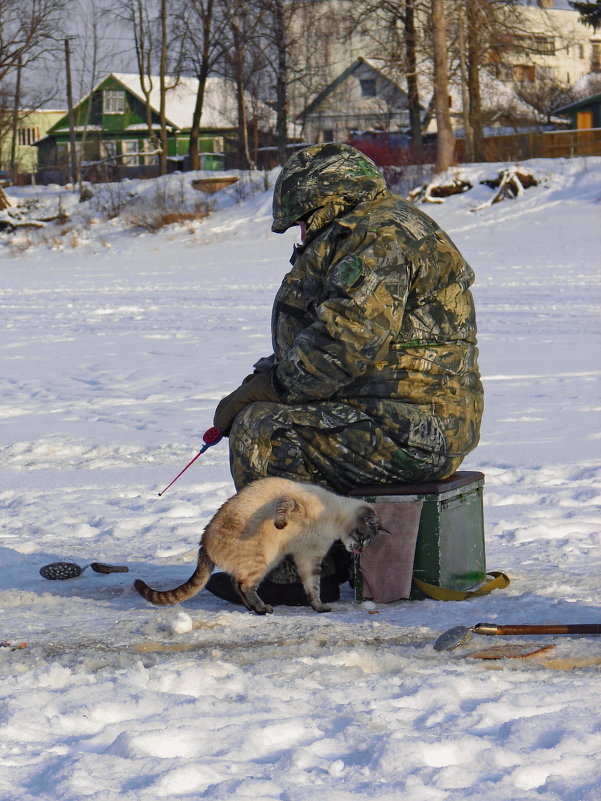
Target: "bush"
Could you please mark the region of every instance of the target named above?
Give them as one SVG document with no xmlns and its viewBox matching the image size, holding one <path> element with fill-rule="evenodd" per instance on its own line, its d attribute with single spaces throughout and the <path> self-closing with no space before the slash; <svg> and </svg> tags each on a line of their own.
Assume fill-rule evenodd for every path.
<svg viewBox="0 0 601 801">
<path fill-rule="evenodd" d="M 144 210 L 139 210 L 126 215 L 126 220 L 132 227 L 147 231 L 152 233 L 156 233 L 169 225 L 189 223 L 204 219 L 211 213 L 211 205 L 207 202 L 199 202 L 193 211 L 186 211 L 170 210 L 163 208 L 151 208 Z"/>
</svg>

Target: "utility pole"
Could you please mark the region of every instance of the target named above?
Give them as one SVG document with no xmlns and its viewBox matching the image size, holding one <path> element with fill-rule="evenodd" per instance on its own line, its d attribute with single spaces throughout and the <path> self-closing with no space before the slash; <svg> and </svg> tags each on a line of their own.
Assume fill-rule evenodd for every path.
<svg viewBox="0 0 601 801">
<path fill-rule="evenodd" d="M 67 36 L 64 40 L 66 77 L 67 89 L 68 112 L 70 143 L 70 160 L 71 182 L 74 186 L 77 181 L 77 160 L 75 131 L 73 105 L 70 59 L 70 40 Z"/>
<path fill-rule="evenodd" d="M 19 110 L 20 105 L 21 83 L 22 61 L 21 56 L 18 62 L 12 121 L 12 135 L 10 157 L 10 166 L 11 180 L 13 184 L 17 184 L 17 178 L 18 168 L 16 154 L 18 130 Z"/>
</svg>

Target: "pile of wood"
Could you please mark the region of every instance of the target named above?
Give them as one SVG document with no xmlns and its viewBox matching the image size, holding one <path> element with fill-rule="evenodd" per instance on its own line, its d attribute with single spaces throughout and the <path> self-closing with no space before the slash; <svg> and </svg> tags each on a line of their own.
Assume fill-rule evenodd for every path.
<svg viewBox="0 0 601 801">
<path fill-rule="evenodd" d="M 32 211 L 35 210 L 35 204 L 22 203 L 18 204 L 13 203 L 3 190 L 0 187 L 0 232 L 7 232 L 12 233 L 20 229 L 28 228 L 33 229 L 44 228 L 50 221 L 67 222 L 68 216 L 60 207 L 57 214 L 41 217 L 32 217 Z"/>
<path fill-rule="evenodd" d="M 446 197 L 463 193 L 473 188 L 473 186 L 469 181 L 456 177 L 446 181 L 436 181 L 423 185 L 417 187 L 409 192 L 408 198 L 412 203 L 421 202 L 442 203 Z"/>
<path fill-rule="evenodd" d="M 522 167 L 513 167 L 501 169 L 495 179 L 481 181 L 481 183 L 497 190 L 489 200 L 475 208 L 471 211 L 476 211 L 502 201 L 507 198 L 515 198 L 521 196 L 527 188 L 538 185 L 538 181 L 530 171 Z"/>
</svg>

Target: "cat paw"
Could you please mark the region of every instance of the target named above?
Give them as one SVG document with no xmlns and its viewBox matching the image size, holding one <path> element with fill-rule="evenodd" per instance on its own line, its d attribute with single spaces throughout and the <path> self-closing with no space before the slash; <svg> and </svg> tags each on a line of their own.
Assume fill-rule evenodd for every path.
<svg viewBox="0 0 601 801">
<path fill-rule="evenodd" d="M 253 606 L 252 609 L 256 614 L 260 615 L 273 614 L 273 608 L 269 605 L 263 604 L 260 606 Z"/>
</svg>

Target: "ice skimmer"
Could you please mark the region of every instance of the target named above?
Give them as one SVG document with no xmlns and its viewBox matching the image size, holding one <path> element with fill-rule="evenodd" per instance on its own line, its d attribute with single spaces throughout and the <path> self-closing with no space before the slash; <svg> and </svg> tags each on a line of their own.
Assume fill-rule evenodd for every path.
<svg viewBox="0 0 601 801">
<path fill-rule="evenodd" d="M 601 624 L 561 624 L 539 625 L 499 625 L 487 623 L 479 623 L 472 627 L 457 626 L 441 634 L 434 644 L 434 650 L 439 651 L 453 650 L 468 643 L 474 634 L 490 636 L 525 635 L 545 635 L 580 634 L 597 635 L 601 634 Z"/>
</svg>

